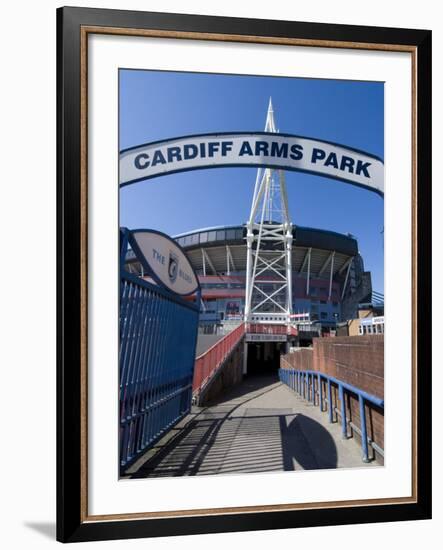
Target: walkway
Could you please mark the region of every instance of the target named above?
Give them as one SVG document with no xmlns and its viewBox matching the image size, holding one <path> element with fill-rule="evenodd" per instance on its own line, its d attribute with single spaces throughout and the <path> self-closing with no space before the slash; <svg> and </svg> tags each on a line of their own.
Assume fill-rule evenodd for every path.
<svg viewBox="0 0 443 550">
<path fill-rule="evenodd" d="M 126 478 L 205 475 L 309 469 L 372 467 L 377 463 L 364 464 L 361 459 L 361 447 L 353 440 L 341 440 L 341 428 L 337 423 L 329 424 L 327 415 L 295 394 L 274 376 L 249 377 L 211 406 L 203 408 L 194 408 L 191 414 L 171 431 L 157 446 L 142 457 L 129 469 Z"/>
</svg>

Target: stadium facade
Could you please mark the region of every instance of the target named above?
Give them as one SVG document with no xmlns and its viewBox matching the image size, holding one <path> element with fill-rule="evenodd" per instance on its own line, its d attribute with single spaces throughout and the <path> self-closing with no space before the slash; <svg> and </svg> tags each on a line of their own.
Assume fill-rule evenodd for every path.
<svg viewBox="0 0 443 550">
<path fill-rule="evenodd" d="M 357 240 L 354 236 L 319 229 L 296 226 L 292 227 L 292 308 L 294 323 L 299 324 L 308 323 L 327 334 L 339 323 L 356 317 L 359 304 L 371 302 L 372 295 L 371 274 L 364 270 L 363 258 L 359 253 Z M 175 240 L 185 251 L 199 278 L 202 294 L 200 324 L 203 330 L 210 332 L 227 322 L 243 318 L 245 311 L 245 297 L 247 258 L 247 229 L 245 225 L 221 226 L 195 230 L 175 236 Z M 142 267 L 130 251 L 126 259 L 128 270 L 143 276 Z M 264 321 L 272 323 L 272 309 Z"/>
</svg>

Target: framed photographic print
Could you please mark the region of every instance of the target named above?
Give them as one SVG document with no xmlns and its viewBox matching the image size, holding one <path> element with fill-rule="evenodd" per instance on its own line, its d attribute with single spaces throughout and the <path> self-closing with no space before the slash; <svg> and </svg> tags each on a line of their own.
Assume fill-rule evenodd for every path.
<svg viewBox="0 0 443 550">
<path fill-rule="evenodd" d="M 78 8 L 59 8 L 58 17 L 58 540 L 66 542 L 431 518 L 431 289 L 431 31 Z"/>
</svg>

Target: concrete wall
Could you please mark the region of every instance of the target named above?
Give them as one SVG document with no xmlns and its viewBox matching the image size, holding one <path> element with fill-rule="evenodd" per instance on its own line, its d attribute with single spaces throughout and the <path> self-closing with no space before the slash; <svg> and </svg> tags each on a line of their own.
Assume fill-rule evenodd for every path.
<svg viewBox="0 0 443 550">
<path fill-rule="evenodd" d="M 384 335 L 368 335 L 364 336 L 354 336 L 314 339 L 313 348 L 303 348 L 293 353 L 282 356 L 281 361 L 281 368 L 293 368 L 299 370 L 309 370 L 318 371 L 353 385 L 367 392 L 380 398 L 384 398 Z M 371 406 L 366 406 L 366 412 L 368 435 L 380 448 L 384 449 L 384 417 L 383 412 Z M 348 420 L 360 427 L 359 405 L 358 399 L 350 395 L 345 398 Z M 332 399 L 334 406 L 340 409 L 337 389 L 333 387 Z M 382 455 L 377 453 L 375 457 L 380 462 L 384 461 Z M 360 436 L 355 432 L 353 436 L 360 440 Z"/>
<path fill-rule="evenodd" d="M 214 376 L 200 394 L 198 404 L 200 406 L 205 406 L 216 399 L 229 388 L 241 382 L 243 378 L 243 338 L 230 356 Z"/>
</svg>

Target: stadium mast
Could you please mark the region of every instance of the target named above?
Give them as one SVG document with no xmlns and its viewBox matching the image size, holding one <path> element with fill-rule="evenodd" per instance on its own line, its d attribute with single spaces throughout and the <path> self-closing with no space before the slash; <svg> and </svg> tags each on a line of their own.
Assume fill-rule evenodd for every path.
<svg viewBox="0 0 443 550">
<path fill-rule="evenodd" d="M 292 311 L 292 226 L 289 215 L 284 171 L 271 168 L 258 168 L 250 214 L 247 224 L 247 254 L 246 279 L 245 322 L 267 324 L 290 324 Z M 270 97 L 265 127 L 265 132 L 278 133 L 275 123 L 272 99 Z"/>
</svg>

